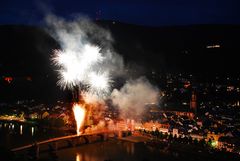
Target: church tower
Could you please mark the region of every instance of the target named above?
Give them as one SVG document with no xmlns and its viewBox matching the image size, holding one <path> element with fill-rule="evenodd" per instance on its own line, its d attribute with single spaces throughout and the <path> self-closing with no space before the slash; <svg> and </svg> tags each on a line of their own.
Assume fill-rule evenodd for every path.
<svg viewBox="0 0 240 161">
<path fill-rule="evenodd" d="M 194 111 L 196 114 L 197 110 L 197 105 L 196 94 L 197 93 L 193 92 L 192 93 L 190 104 L 190 110 Z"/>
</svg>

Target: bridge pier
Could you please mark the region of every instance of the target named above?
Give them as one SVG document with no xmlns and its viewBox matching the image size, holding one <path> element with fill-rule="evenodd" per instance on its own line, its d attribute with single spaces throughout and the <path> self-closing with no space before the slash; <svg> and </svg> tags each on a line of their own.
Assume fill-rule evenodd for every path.
<svg viewBox="0 0 240 161">
<path fill-rule="evenodd" d="M 85 144 L 88 144 L 89 143 L 89 139 L 85 136 L 83 136 L 84 141 L 85 139 Z"/>
<path fill-rule="evenodd" d="M 108 134 L 106 133 L 102 134 L 104 135 L 104 139 L 103 137 L 104 141 L 106 141 L 108 140 Z"/>
<path fill-rule="evenodd" d="M 58 145 L 57 141 L 56 141 L 51 144 L 50 142 L 49 147 L 49 156 L 52 160 L 56 161 L 55 160 L 57 161 L 58 159 L 58 157 L 56 153 L 58 149 Z"/>
<path fill-rule="evenodd" d="M 58 149 L 58 145 L 57 141 L 53 142 L 52 144 L 50 143 L 48 144 L 49 148 L 49 151 L 57 151 Z"/>
<path fill-rule="evenodd" d="M 71 139 L 70 144 L 73 148 L 74 147 L 77 145 L 77 140 L 75 139 Z"/>
<path fill-rule="evenodd" d="M 83 134 L 79 136 L 75 135 L 72 135 L 55 138 L 52 138 L 48 140 L 41 141 L 37 143 L 31 144 L 16 148 L 12 149 L 11 151 L 15 153 L 23 151 L 28 152 L 27 155 L 28 156 L 30 160 L 38 160 L 40 151 L 40 147 L 42 152 L 48 151 L 51 157 L 55 159 L 57 159 L 56 151 L 59 149 L 66 148 L 73 146 L 73 147 L 78 145 L 92 143 L 90 142 L 103 141 L 107 141 L 109 137 L 116 137 L 120 138 L 122 137 L 124 133 L 121 131 L 116 131 L 118 130 L 114 131 L 103 131 L 87 134 Z"/>
<path fill-rule="evenodd" d="M 29 150 L 27 155 L 29 160 L 38 160 L 39 158 L 39 145 L 36 143 L 35 142 Z"/>
<path fill-rule="evenodd" d="M 53 143 L 54 145 L 54 150 L 57 151 L 58 149 L 58 142 L 57 141 Z"/>
</svg>

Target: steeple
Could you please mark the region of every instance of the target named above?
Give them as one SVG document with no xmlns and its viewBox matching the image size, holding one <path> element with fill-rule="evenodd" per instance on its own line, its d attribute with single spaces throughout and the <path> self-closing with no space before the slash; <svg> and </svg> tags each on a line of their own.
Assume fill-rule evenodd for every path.
<svg viewBox="0 0 240 161">
<path fill-rule="evenodd" d="M 197 103 L 196 94 L 193 90 L 190 102 L 190 110 L 194 111 L 196 114 L 197 110 Z"/>
</svg>

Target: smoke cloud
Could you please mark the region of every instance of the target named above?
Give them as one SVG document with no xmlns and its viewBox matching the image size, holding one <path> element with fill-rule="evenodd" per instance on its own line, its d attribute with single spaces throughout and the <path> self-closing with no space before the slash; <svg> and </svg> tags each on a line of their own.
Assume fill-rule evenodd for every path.
<svg viewBox="0 0 240 161">
<path fill-rule="evenodd" d="M 140 77 L 139 79 L 133 80 L 128 81 L 120 90 L 114 89 L 111 95 L 111 98 L 113 102 L 113 104 L 118 106 L 120 110 L 122 117 L 127 118 L 136 118 L 141 115 L 144 111 L 145 105 L 147 103 L 157 103 L 159 98 L 158 96 L 159 92 L 158 88 L 151 85 L 149 81 L 144 77 Z"/>
<path fill-rule="evenodd" d="M 53 15 L 46 16 L 46 21 L 49 27 L 49 30 L 53 37 L 59 42 L 61 46 L 61 50 L 66 51 L 71 51 L 75 53 L 81 53 L 81 50 L 88 44 L 92 45 L 93 44 L 98 46 L 102 55 L 102 61 L 95 64 L 89 69 L 91 70 L 103 71 L 109 73 L 110 77 L 114 79 L 114 77 L 124 76 L 125 79 L 127 75 L 124 75 L 124 67 L 123 58 L 114 51 L 112 44 L 114 42 L 110 32 L 98 26 L 89 20 L 85 18 L 77 18 L 71 21 L 66 21 Z M 139 116 L 144 112 L 144 108 L 146 103 L 158 103 L 158 95 L 159 91 L 158 88 L 150 84 L 150 83 L 144 76 L 134 80 L 131 79 L 124 84 L 120 90 L 116 89 L 110 92 L 109 96 L 115 106 L 118 106 L 120 110 L 121 116 L 125 118 L 135 118 Z M 88 93 L 86 93 L 83 95 L 87 103 L 98 101 L 98 98 Z"/>
</svg>

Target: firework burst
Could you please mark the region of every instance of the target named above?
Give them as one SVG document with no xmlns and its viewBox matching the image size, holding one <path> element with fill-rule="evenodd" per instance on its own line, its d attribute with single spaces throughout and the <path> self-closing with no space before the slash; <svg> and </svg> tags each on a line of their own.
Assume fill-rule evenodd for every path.
<svg viewBox="0 0 240 161">
<path fill-rule="evenodd" d="M 101 64 L 104 59 L 104 58 L 100 52 L 100 48 L 99 47 L 86 44 L 81 50 L 77 51 L 66 51 L 56 50 L 54 51 L 54 55 L 52 59 L 53 64 L 57 67 L 58 74 L 59 81 L 58 79 L 57 85 L 61 87 L 63 90 L 68 89 L 73 90 L 76 86 L 80 87 L 80 85 L 84 85 L 89 88 L 87 88 L 90 93 L 99 95 L 101 97 L 107 94 L 109 90 L 111 81 L 108 72 L 96 72 L 96 70 L 99 70 L 99 64 Z"/>
<path fill-rule="evenodd" d="M 110 78 L 108 73 L 106 72 L 101 73 L 99 72 L 97 73 L 93 72 L 89 74 L 89 88 L 90 86 L 89 90 L 90 92 L 100 96 L 103 97 L 109 93 L 110 85 L 112 81 Z"/>
</svg>

